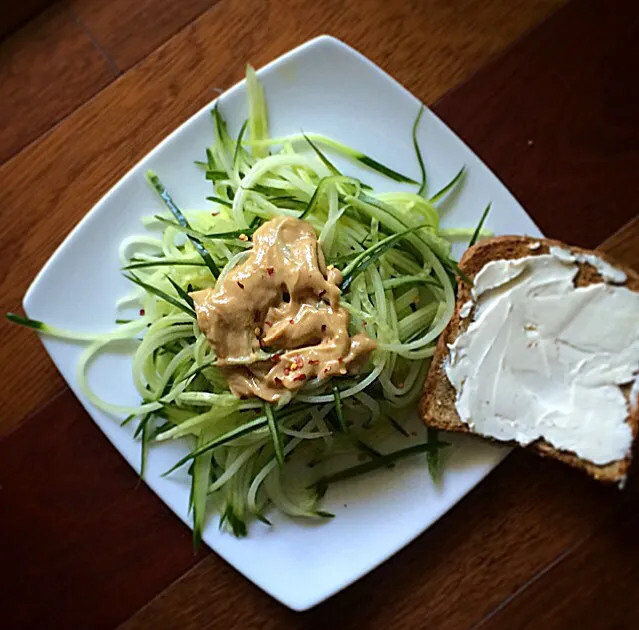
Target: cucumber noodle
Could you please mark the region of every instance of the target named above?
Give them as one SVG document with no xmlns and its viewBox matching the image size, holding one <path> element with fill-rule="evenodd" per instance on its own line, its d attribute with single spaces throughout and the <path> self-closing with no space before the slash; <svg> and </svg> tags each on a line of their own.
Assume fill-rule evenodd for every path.
<svg viewBox="0 0 639 630">
<path fill-rule="evenodd" d="M 394 416 L 417 401 L 437 339 L 452 315 L 455 297 L 455 264 L 450 257 L 450 244 L 441 234 L 455 238 L 472 231 L 440 231 L 436 203 L 461 179 L 429 199 L 412 192 L 375 193 L 360 180 L 340 173 L 321 150 L 326 149 L 400 182 L 417 183 L 340 142 L 315 134 L 269 139 L 265 96 L 253 70 L 247 69 L 249 117 L 234 140 L 217 106 L 212 112 L 214 143 L 197 167 L 211 184 L 211 196 L 197 209 L 179 209 L 154 173 L 148 178 L 162 199 L 155 214 L 143 219 L 150 232 L 125 239 L 120 248 L 121 265 L 137 287 L 120 303 L 137 303 L 141 316 L 103 336 L 77 334 L 11 315 L 13 320 L 54 336 L 90 342 L 77 365 L 78 381 L 89 402 L 108 413 L 128 416 L 123 423 L 137 422 L 136 437 L 141 437 L 143 466 L 150 442 L 186 438 L 192 452 L 173 467 L 189 464 L 195 540 L 199 540 L 205 517 L 214 505 L 221 515 L 221 524 L 241 536 L 254 516 L 265 522 L 264 509 L 272 506 L 289 515 L 315 518 L 332 516 L 318 509 L 319 489 L 291 472 L 293 458 L 311 464 L 306 471 L 339 455 L 360 451 L 360 458 L 389 457 L 370 443 L 383 441 L 387 429 L 404 431 Z M 188 291 L 211 287 L 245 256 L 251 246 L 250 235 L 264 221 L 283 214 L 306 219 L 317 232 L 327 263 L 338 267 L 345 277 L 341 302 L 351 315 L 351 332 L 364 331 L 379 344 L 361 374 L 326 381 L 312 380 L 276 408 L 266 409 L 261 400 L 239 400 L 231 394 L 215 361 L 214 351 L 196 324 Z M 143 336 L 132 360 L 133 381 L 142 401 L 138 406 L 123 407 L 101 400 L 90 388 L 88 374 L 91 360 L 114 340 Z M 246 364 L 266 357 L 246 357 Z M 443 444 L 433 440 L 432 452 Z"/>
</svg>

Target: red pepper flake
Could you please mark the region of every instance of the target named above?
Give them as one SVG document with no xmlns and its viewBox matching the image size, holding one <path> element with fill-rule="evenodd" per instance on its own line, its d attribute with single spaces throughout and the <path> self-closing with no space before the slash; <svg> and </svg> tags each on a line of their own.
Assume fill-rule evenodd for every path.
<svg viewBox="0 0 639 630">
<path fill-rule="evenodd" d="M 321 362 L 319 360 L 315 359 L 309 359 L 308 361 L 309 365 L 317 365 Z"/>
<path fill-rule="evenodd" d="M 326 332 L 327 328 L 326 324 L 322 324 L 321 328 L 322 332 Z"/>
<path fill-rule="evenodd" d="M 144 309 L 140 309 L 139 311 L 139 315 L 142 316 L 146 315 L 145 314 L 145 310 Z"/>
<path fill-rule="evenodd" d="M 302 381 L 307 379 L 305 378 L 307 378 L 305 374 L 301 374 L 294 377 L 293 381 Z"/>
<path fill-rule="evenodd" d="M 274 273 L 274 268 L 272 267 L 267 267 L 266 270 L 269 276 L 272 276 Z"/>
<path fill-rule="evenodd" d="M 338 357 L 338 363 L 341 364 L 343 363 L 343 359 L 340 355 L 340 357 Z"/>
<path fill-rule="evenodd" d="M 296 363 L 300 368 L 303 366 L 304 362 L 302 357 L 298 355 L 296 358 Z"/>
<path fill-rule="evenodd" d="M 272 322 L 268 321 L 265 321 L 265 326 L 271 327 L 272 326 Z"/>
<path fill-rule="evenodd" d="M 282 386 L 282 381 L 279 377 L 275 377 L 274 380 L 275 384 L 279 386 Z"/>
<path fill-rule="evenodd" d="M 244 284 L 240 283 L 242 282 L 237 281 L 237 285 L 238 285 L 240 289 L 245 289 Z"/>
<path fill-rule="evenodd" d="M 279 354 L 275 354 L 270 359 L 273 364 L 276 364 L 280 362 L 281 360 L 280 356 Z"/>
<path fill-rule="evenodd" d="M 289 368 L 285 368 L 284 371 L 284 375 L 286 376 L 290 375 L 290 370 Z"/>
<path fill-rule="evenodd" d="M 289 319 L 289 322 L 291 325 L 294 324 L 294 319 L 290 318 L 292 319 Z"/>
</svg>

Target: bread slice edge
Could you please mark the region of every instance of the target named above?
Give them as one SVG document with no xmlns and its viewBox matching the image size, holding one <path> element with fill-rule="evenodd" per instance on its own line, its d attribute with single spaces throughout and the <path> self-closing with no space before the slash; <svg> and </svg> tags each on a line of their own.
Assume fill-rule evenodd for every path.
<svg viewBox="0 0 639 630">
<path fill-rule="evenodd" d="M 491 439 L 477 434 L 459 418 L 455 405 L 456 391 L 449 381 L 444 369 L 444 364 L 449 354 L 448 346 L 466 329 L 472 320 L 472 316 L 460 318 L 460 308 L 471 299 L 470 287 L 460 279 L 454 312 L 449 323 L 439 338 L 436 349 L 425 383 L 420 403 L 420 415 L 427 426 L 443 430 L 477 435 L 483 439 Z M 562 242 L 550 239 L 521 236 L 500 236 L 481 241 L 466 251 L 459 263 L 461 269 L 471 280 L 489 261 L 515 259 L 549 253 L 550 248 L 556 246 L 570 251 L 575 254 L 594 254 L 626 274 L 627 280 L 622 286 L 639 293 L 639 275 L 633 269 L 618 263 L 606 253 L 568 245 Z M 603 465 L 598 465 L 583 459 L 572 452 L 557 449 L 541 438 L 525 447 L 545 457 L 556 459 L 581 470 L 598 480 L 608 482 L 623 482 L 628 472 L 632 456 L 631 452 L 623 459 Z M 576 286 L 583 286 L 604 281 L 598 271 L 588 263 L 579 263 L 579 271 L 575 279 Z M 629 415 L 626 421 L 630 425 L 634 442 L 639 430 L 639 402 L 630 400 L 630 384 L 621 388 L 629 404 Z M 507 442 L 515 446 L 522 446 L 515 442 Z"/>
</svg>

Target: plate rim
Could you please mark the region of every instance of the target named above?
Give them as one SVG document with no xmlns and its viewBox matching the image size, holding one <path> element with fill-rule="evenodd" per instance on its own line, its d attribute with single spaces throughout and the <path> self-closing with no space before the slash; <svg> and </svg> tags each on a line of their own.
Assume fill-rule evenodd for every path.
<svg viewBox="0 0 639 630">
<path fill-rule="evenodd" d="M 52 253 L 33 279 L 24 295 L 22 302 L 25 312 L 29 313 L 29 305 L 40 290 L 47 272 L 54 267 L 62 254 L 89 221 L 116 195 L 119 188 L 138 175 L 143 165 L 162 152 L 184 128 L 203 113 L 215 105 L 222 96 L 231 94 L 242 89 L 246 82 L 243 78 L 189 116 L 129 168 L 78 221 Z M 342 579 L 336 579 L 332 587 L 321 592 L 317 591 L 311 594 L 306 591 L 284 594 L 273 589 L 270 583 L 258 582 L 243 570 L 238 568 L 225 551 L 209 548 L 243 576 L 272 597 L 289 608 L 299 612 L 312 608 L 359 580 L 403 549 L 435 523 L 452 508 L 502 462 L 511 449 L 504 449 L 500 457 L 463 492 L 456 497 L 451 504 L 444 506 L 438 516 L 406 539 L 390 553 L 380 558 L 371 565 L 354 575 L 349 575 Z M 536 227 L 535 221 L 518 202 L 512 193 L 495 174 L 471 148 L 427 106 L 423 103 L 402 84 L 356 49 L 332 35 L 322 34 L 307 41 L 279 56 L 257 70 L 258 77 L 264 72 L 274 69 L 310 49 L 325 45 L 333 46 L 341 52 L 362 62 L 381 79 L 400 89 L 404 97 L 408 97 L 416 106 L 423 105 L 438 122 L 448 129 L 467 151 L 473 155 L 490 175 L 494 177 Z M 135 470 L 135 466 L 85 407 L 86 412 L 107 440 L 111 442 L 120 456 Z M 174 510 L 163 496 L 156 491 L 145 479 L 147 486 L 168 509 L 191 529 L 191 523 Z M 70 383 L 65 379 L 66 386 L 73 390 Z M 45 345 L 45 351 L 54 359 Z"/>
</svg>

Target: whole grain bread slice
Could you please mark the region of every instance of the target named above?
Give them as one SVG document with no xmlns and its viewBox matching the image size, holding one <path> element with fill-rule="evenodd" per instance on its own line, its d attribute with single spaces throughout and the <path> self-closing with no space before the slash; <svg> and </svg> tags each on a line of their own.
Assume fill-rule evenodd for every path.
<svg viewBox="0 0 639 630">
<path fill-rule="evenodd" d="M 456 391 L 447 378 L 443 365 L 449 354 L 448 346 L 465 330 L 473 319 L 472 312 L 470 317 L 460 318 L 460 309 L 471 297 L 470 287 L 460 279 L 454 313 L 447 327 L 440 336 L 425 384 L 420 404 L 420 414 L 427 426 L 444 430 L 473 434 L 472 429 L 460 419 L 455 406 Z M 462 270 L 471 280 L 490 261 L 502 259 L 515 259 L 533 255 L 547 254 L 551 246 L 558 246 L 575 253 L 594 254 L 626 273 L 627 279 L 624 285 L 631 290 L 639 292 L 639 275 L 633 270 L 617 263 L 604 253 L 570 246 L 558 241 L 520 236 L 501 236 L 482 241 L 467 250 L 458 264 Z M 626 477 L 631 461 L 631 453 L 624 459 L 602 465 L 596 465 L 579 457 L 574 453 L 557 449 L 544 440 L 539 440 L 525 447 L 543 456 L 553 458 L 582 470 L 598 480 L 610 482 L 622 482 Z M 576 286 L 584 286 L 605 281 L 596 269 L 588 263 L 579 264 L 579 271 L 575 279 Z M 630 400 L 630 385 L 621 388 L 629 403 L 630 412 L 626 421 L 630 424 L 634 440 L 639 430 L 639 403 Z"/>
</svg>

